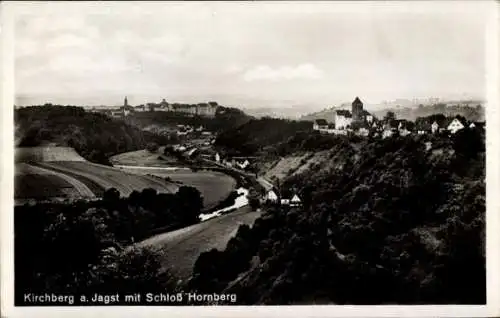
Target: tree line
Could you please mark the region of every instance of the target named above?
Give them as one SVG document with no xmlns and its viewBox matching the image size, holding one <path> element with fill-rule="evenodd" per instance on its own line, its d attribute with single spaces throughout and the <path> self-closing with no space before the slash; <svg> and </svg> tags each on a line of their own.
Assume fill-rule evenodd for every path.
<svg viewBox="0 0 500 318">
<path fill-rule="evenodd" d="M 170 274 L 162 269 L 156 252 L 147 248 L 130 247 L 132 244 L 149 236 L 158 228 L 173 229 L 190 225 L 199 222 L 198 217 L 203 207 L 203 200 L 199 191 L 195 188 L 182 186 L 176 194 L 158 193 L 152 189 L 132 192 L 128 198 L 121 197 L 116 189 L 108 189 L 101 200 L 92 202 L 82 201 L 70 203 L 52 203 L 18 206 L 14 209 L 15 279 L 15 296 L 16 304 L 23 304 L 23 295 L 28 292 L 37 293 L 86 294 L 111 292 L 109 293 L 159 292 L 174 288 L 176 282 Z"/>
</svg>

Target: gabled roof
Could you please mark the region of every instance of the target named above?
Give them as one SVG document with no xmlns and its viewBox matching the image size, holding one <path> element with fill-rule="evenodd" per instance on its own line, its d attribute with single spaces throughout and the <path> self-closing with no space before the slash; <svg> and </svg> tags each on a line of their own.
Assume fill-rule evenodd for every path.
<svg viewBox="0 0 500 318">
<path fill-rule="evenodd" d="M 324 119 L 316 119 L 315 122 L 317 125 L 328 125 L 327 121 Z"/>
<path fill-rule="evenodd" d="M 351 112 L 347 110 L 336 110 L 336 114 L 339 116 L 342 116 L 347 118 L 351 118 L 352 116 Z"/>
<path fill-rule="evenodd" d="M 271 191 L 268 191 L 267 196 L 268 199 L 273 200 L 279 199 L 278 198 L 276 194 L 273 190 L 269 190 Z"/>
<path fill-rule="evenodd" d="M 290 201 L 291 202 L 296 203 L 301 202 L 301 201 L 297 194 L 295 194 Z"/>
<path fill-rule="evenodd" d="M 354 101 L 353 100 L 353 104 L 358 104 L 358 103 L 362 104 L 361 100 L 358 98 L 360 97 L 356 97 Z"/>
</svg>

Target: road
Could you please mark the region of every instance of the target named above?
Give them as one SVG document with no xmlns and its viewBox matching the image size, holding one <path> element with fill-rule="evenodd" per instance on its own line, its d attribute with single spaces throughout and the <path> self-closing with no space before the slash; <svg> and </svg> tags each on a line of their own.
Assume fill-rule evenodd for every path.
<svg viewBox="0 0 500 318">
<path fill-rule="evenodd" d="M 174 231 L 156 235 L 136 244 L 140 247 L 149 246 L 160 252 L 162 265 L 163 269 L 168 269 L 180 279 L 184 280 L 190 277 L 195 263 L 198 257 L 202 252 L 210 250 L 214 248 L 221 250 L 225 249 L 229 239 L 235 235 L 240 224 L 245 224 L 252 225 L 257 218 L 261 216 L 261 212 L 252 211 L 248 205 L 233 212 L 190 226 Z"/>
</svg>

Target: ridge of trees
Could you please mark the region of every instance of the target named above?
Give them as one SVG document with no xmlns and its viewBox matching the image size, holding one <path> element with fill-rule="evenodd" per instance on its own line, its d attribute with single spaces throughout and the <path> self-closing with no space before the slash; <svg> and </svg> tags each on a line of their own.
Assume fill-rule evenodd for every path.
<svg viewBox="0 0 500 318">
<path fill-rule="evenodd" d="M 244 124 L 225 131 L 219 134 L 215 142 L 216 146 L 222 147 L 229 151 L 243 155 L 254 155 L 258 152 L 265 150 L 269 147 L 285 141 L 297 133 L 302 132 L 312 132 L 312 124 L 308 122 L 274 118 L 268 117 L 264 117 L 259 119 L 252 119 Z"/>
<path fill-rule="evenodd" d="M 50 141 L 58 145 L 73 147 L 83 157 L 92 162 L 110 165 L 108 158 L 115 154 L 142 149 L 149 143 L 156 143 L 163 144 L 169 142 L 165 137 L 141 130 L 118 119 L 113 119 L 103 114 L 87 112 L 81 107 L 71 106 L 37 106 L 27 107 L 15 110 L 14 117 L 16 128 L 15 134 L 19 147 L 27 147 L 38 146 Z"/>
</svg>

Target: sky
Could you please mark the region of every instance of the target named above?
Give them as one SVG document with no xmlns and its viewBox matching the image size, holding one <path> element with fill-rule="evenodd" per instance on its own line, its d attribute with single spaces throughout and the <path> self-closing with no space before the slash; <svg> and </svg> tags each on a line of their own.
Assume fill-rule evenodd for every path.
<svg viewBox="0 0 500 318">
<path fill-rule="evenodd" d="M 170 2 L 32 3 L 28 5 L 16 4 L 14 43 L 16 104 L 25 104 L 50 102 L 64 104 L 95 105 L 120 105 L 126 95 L 133 105 L 165 99 L 172 102 L 197 102 L 215 100 L 222 104 L 247 107 L 268 107 L 288 105 L 328 105 L 352 100 L 355 96 L 372 103 L 399 98 L 433 97 L 450 98 L 483 98 L 485 94 L 485 32 L 488 9 L 483 2 L 370 2 L 348 3 L 332 1 L 328 2 L 242 2 L 182 3 Z"/>
</svg>

